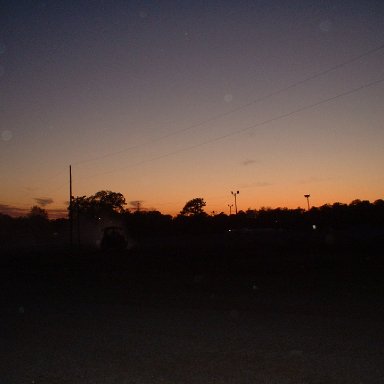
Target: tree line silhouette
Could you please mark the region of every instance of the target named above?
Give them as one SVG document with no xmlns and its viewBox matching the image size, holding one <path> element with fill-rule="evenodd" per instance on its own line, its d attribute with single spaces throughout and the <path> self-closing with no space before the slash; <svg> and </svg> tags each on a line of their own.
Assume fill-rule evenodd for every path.
<svg viewBox="0 0 384 384">
<path fill-rule="evenodd" d="M 240 211 L 235 215 L 229 215 L 223 212 L 208 214 L 203 210 L 206 204 L 203 198 L 195 198 L 188 201 L 177 216 L 165 215 L 156 210 L 134 210 L 125 208 L 126 202 L 125 197 L 120 193 L 104 190 L 89 196 L 74 197 L 68 209 L 73 225 L 74 236 L 79 241 L 85 241 L 103 228 L 110 225 L 117 225 L 125 228 L 134 237 L 171 234 L 190 233 L 220 233 L 230 231 L 274 230 L 301 231 L 306 230 L 310 231 L 355 230 L 368 231 L 384 229 L 384 200 L 380 199 L 372 203 L 366 200 L 354 200 L 348 204 L 339 203 L 327 204 L 307 210 L 300 208 L 293 209 L 283 208 L 271 208 L 249 209 L 245 211 Z M 68 238 L 69 222 L 68 218 L 50 220 L 45 209 L 34 206 L 26 216 L 16 218 L 0 213 L 0 239 L 2 243 L 27 240 L 39 241 L 48 240 L 53 241 L 59 238 L 63 240 Z"/>
</svg>

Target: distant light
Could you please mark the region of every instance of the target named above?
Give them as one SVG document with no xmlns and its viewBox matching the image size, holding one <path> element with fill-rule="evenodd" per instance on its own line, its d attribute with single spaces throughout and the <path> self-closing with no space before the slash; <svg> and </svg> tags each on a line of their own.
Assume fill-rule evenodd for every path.
<svg viewBox="0 0 384 384">
<path fill-rule="evenodd" d="M 316 230 L 317 228 L 318 227 L 314 224 L 315 225 L 312 225 L 313 230 Z"/>
</svg>

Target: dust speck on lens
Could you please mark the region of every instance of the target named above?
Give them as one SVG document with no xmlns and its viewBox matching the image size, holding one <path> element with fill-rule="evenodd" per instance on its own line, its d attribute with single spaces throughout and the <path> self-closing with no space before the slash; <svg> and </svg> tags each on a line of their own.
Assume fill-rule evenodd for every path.
<svg viewBox="0 0 384 384">
<path fill-rule="evenodd" d="M 9 130 L 5 130 L 1 132 L 1 139 L 4 141 L 10 141 L 12 139 L 13 135 L 11 131 Z"/>
<path fill-rule="evenodd" d="M 329 20 L 326 20 L 322 21 L 319 25 L 319 29 L 323 32 L 330 32 L 332 28 L 332 22 Z"/>
</svg>

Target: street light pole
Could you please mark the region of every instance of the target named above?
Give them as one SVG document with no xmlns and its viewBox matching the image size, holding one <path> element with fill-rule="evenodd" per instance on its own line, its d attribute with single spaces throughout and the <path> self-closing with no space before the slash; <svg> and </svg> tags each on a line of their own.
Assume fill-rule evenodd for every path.
<svg viewBox="0 0 384 384">
<path fill-rule="evenodd" d="M 307 199 L 307 203 L 308 211 L 310 210 L 310 205 L 309 200 L 310 194 L 306 194 L 303 196 Z"/>
<path fill-rule="evenodd" d="M 235 203 L 235 211 L 237 216 L 238 211 L 237 210 L 237 194 L 239 194 L 239 191 L 233 192 L 232 190 L 231 193 L 234 197 Z"/>
</svg>

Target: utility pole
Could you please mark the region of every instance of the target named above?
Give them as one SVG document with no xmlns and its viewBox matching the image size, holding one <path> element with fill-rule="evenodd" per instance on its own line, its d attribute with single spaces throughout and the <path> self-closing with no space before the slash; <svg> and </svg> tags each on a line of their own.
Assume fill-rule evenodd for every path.
<svg viewBox="0 0 384 384">
<path fill-rule="evenodd" d="M 72 179 L 71 164 L 69 167 L 69 174 L 70 180 L 69 178 L 70 184 L 70 189 L 69 210 L 69 214 L 70 240 L 70 244 L 71 250 L 73 247 L 73 209 L 72 198 L 73 200 L 72 191 Z"/>
<path fill-rule="evenodd" d="M 310 210 L 310 205 L 309 200 L 310 194 L 306 194 L 303 196 L 307 199 L 307 203 L 308 211 Z"/>
<path fill-rule="evenodd" d="M 236 198 L 238 193 L 239 195 L 239 191 L 233 192 L 232 190 L 231 193 L 234 197 L 235 203 L 235 208 L 236 216 L 238 212 L 237 209 L 237 200 Z"/>
<path fill-rule="evenodd" d="M 143 201 L 139 200 L 135 200 L 137 201 L 131 201 L 130 204 L 135 208 L 135 212 L 137 212 L 137 213 L 141 211 L 142 207 L 142 205 Z"/>
<path fill-rule="evenodd" d="M 230 212 L 230 217 L 232 213 L 232 208 L 233 204 L 228 204 L 228 205 Z"/>
<path fill-rule="evenodd" d="M 76 208 L 76 213 L 77 221 L 76 219 L 77 229 L 77 233 L 78 249 L 82 248 L 81 247 L 81 240 L 80 223 L 80 211 L 79 202 L 77 199 Z"/>
</svg>

